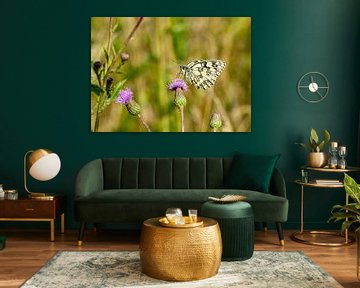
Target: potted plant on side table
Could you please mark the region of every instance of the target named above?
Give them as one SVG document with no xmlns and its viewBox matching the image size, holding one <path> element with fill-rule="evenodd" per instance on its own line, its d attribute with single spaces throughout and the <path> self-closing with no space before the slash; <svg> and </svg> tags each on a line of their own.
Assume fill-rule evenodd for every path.
<svg viewBox="0 0 360 288">
<path fill-rule="evenodd" d="M 319 168 L 324 166 L 327 164 L 328 154 L 324 152 L 324 147 L 326 143 L 330 140 L 330 133 L 325 129 L 323 129 L 324 140 L 320 141 L 319 137 L 315 129 L 311 128 L 310 134 L 309 141 L 308 143 L 297 143 L 308 151 L 309 151 L 308 160 L 308 165 L 311 167 Z"/>
<path fill-rule="evenodd" d="M 353 227 L 355 230 L 357 245 L 357 276 L 360 281 L 360 218 L 360 186 L 352 177 L 345 173 L 344 174 L 344 186 L 346 193 L 355 201 L 346 205 L 334 205 L 331 212 L 331 216 L 328 221 L 342 221 L 341 232 L 343 233 L 345 230 Z"/>
</svg>

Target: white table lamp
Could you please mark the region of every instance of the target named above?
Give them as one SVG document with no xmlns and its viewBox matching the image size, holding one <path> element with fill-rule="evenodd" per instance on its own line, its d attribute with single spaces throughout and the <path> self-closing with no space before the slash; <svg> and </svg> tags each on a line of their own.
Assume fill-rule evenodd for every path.
<svg viewBox="0 0 360 288">
<path fill-rule="evenodd" d="M 42 193 L 38 193 L 30 192 L 27 187 L 27 183 L 26 179 L 27 173 L 27 169 L 29 169 L 29 174 L 34 178 L 40 181 L 46 181 L 50 180 L 56 176 L 60 170 L 61 166 L 61 162 L 59 156 L 51 151 L 46 149 L 39 149 L 26 152 L 24 159 L 24 187 L 30 198 L 37 198 L 50 199 L 53 197 Z"/>
</svg>

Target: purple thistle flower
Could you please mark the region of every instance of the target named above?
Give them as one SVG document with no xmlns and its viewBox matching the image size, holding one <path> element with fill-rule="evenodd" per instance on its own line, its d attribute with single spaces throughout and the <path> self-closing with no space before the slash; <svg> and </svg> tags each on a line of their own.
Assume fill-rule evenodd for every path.
<svg viewBox="0 0 360 288">
<path fill-rule="evenodd" d="M 176 91 L 177 89 L 181 89 L 183 91 L 187 90 L 187 86 L 185 82 L 181 79 L 175 79 L 175 80 L 168 84 L 168 89 L 171 91 Z"/>
<path fill-rule="evenodd" d="M 133 97 L 133 93 L 131 89 L 130 88 L 126 88 L 126 89 L 120 91 L 117 98 L 115 102 L 117 103 L 126 105 L 127 104 L 131 101 Z"/>
</svg>

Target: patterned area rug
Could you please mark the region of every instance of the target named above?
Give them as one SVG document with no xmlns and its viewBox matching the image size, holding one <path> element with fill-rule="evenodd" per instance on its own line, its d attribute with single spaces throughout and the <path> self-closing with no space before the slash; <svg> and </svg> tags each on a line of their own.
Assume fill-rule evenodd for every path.
<svg viewBox="0 0 360 288">
<path fill-rule="evenodd" d="M 186 282 L 168 282 L 150 278 L 141 272 L 139 256 L 139 252 L 115 251 L 64 251 L 58 253 L 38 272 L 20 287 L 27 288 L 59 288 L 64 287 L 81 288 L 98 287 L 105 288 L 110 287 L 169 288 L 178 287 L 201 288 L 224 287 L 252 287 L 261 288 L 265 287 L 308 288 L 337 288 L 342 286 L 301 252 L 279 252 L 261 251 L 255 252 L 251 259 L 244 261 L 222 262 L 217 276 L 203 280 Z"/>
</svg>

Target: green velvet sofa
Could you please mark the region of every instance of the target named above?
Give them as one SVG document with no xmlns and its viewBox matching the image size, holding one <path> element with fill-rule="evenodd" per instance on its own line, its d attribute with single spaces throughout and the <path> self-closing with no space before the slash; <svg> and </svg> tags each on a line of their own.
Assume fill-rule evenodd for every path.
<svg viewBox="0 0 360 288">
<path fill-rule="evenodd" d="M 140 223 L 146 219 L 160 216 L 165 214 L 165 210 L 170 207 L 180 207 L 186 214 L 188 208 L 194 208 L 200 210 L 202 204 L 207 201 L 209 196 L 221 197 L 222 195 L 233 194 L 245 195 L 254 212 L 254 221 L 262 223 L 275 222 L 279 236 L 280 244 L 284 245 L 284 238 L 282 228 L 282 223 L 287 221 L 288 209 L 288 200 L 286 196 L 286 188 L 284 178 L 277 168 L 272 169 L 269 179 L 269 193 L 242 189 L 225 188 L 226 178 L 231 168 L 233 176 L 235 171 L 231 167 L 233 157 L 204 158 L 107 158 L 94 160 L 86 164 L 80 169 L 75 182 L 74 210 L 75 220 L 80 222 L 78 245 L 82 245 L 86 223 Z"/>
</svg>

